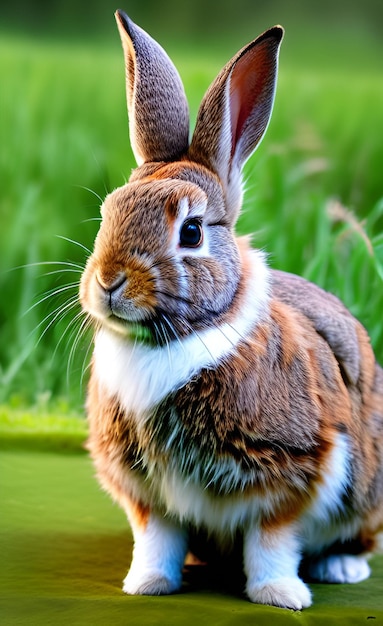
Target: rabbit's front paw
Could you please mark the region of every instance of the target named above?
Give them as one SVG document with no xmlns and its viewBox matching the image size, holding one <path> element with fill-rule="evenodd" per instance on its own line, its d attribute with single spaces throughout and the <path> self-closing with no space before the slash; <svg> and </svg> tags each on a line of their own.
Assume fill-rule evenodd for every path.
<svg viewBox="0 0 383 626">
<path fill-rule="evenodd" d="M 124 581 L 123 586 L 123 591 L 129 595 L 168 595 L 178 590 L 182 580 L 171 580 L 159 572 L 152 572 L 148 571 L 139 575 L 133 572 L 129 572 Z"/>
<path fill-rule="evenodd" d="M 342 554 L 340 555 L 332 555 L 323 558 L 310 564 L 309 569 L 309 573 L 311 577 L 322 582 L 337 583 L 357 583 L 369 577 L 370 573 L 370 568 L 365 558 L 361 556 Z"/>
<path fill-rule="evenodd" d="M 311 605 L 311 594 L 308 588 L 299 578 L 287 577 L 269 581 L 267 583 L 247 585 L 247 595 L 252 602 L 297 610 L 300 610 Z"/>
</svg>

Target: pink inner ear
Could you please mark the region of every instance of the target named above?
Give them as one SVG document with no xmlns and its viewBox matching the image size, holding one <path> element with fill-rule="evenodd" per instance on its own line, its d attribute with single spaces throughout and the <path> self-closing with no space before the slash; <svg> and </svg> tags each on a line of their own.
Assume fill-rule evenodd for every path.
<svg viewBox="0 0 383 626">
<path fill-rule="evenodd" d="M 239 58 L 232 72 L 230 87 L 230 104 L 232 139 L 232 156 L 241 137 L 244 126 L 253 113 L 254 115 L 254 126 L 259 119 L 259 114 L 263 117 L 262 113 L 263 105 L 268 103 L 266 96 L 269 96 L 269 87 L 272 74 L 272 55 L 270 41 L 265 41 L 257 45 L 246 54 Z M 264 128 L 260 128 L 258 134 L 255 128 L 254 135 L 262 135 Z"/>
</svg>

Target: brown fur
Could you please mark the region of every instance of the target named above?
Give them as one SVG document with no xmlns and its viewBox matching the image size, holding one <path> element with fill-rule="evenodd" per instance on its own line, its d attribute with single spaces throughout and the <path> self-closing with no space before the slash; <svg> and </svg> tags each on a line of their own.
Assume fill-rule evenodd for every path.
<svg viewBox="0 0 383 626">
<path fill-rule="evenodd" d="M 305 483 L 315 489 L 319 469 L 323 466 L 336 434 L 340 431 L 347 432 L 354 443 L 354 465 L 352 471 L 360 488 L 353 494 L 354 507 L 361 510 L 369 505 L 368 498 L 374 494 L 373 484 L 379 467 L 378 448 L 373 438 L 369 435 L 364 411 L 360 411 L 360 398 L 356 388 L 352 390 L 351 399 L 356 398 L 352 405 L 338 366 L 327 344 L 315 331 L 305 317 L 279 301 L 272 303 L 270 322 L 256 329 L 250 339 L 239 347 L 237 355 L 214 372 L 206 371 L 176 394 L 174 402 L 180 420 L 190 441 L 197 441 L 202 455 L 232 456 L 245 468 L 257 465 L 259 469 L 259 482 L 256 488 L 263 497 L 276 489 L 280 491 L 281 481 L 290 485 L 291 492 L 284 505 L 286 512 L 276 511 L 276 517 L 282 522 L 286 513 L 297 516 L 296 506 L 303 507 L 313 497 L 312 493 L 301 492 L 301 481 L 296 476 L 304 476 Z M 107 476 L 110 459 L 120 459 L 126 467 L 136 464 L 140 449 L 152 444 L 154 454 L 159 454 L 166 443 L 166 422 L 164 434 L 156 424 L 156 431 L 138 436 L 133 420 L 122 414 L 117 401 L 106 400 L 103 407 L 96 383 L 92 378 L 88 402 L 91 428 L 90 447 L 94 456 L 103 456 L 105 465 L 101 472 Z M 120 488 L 113 484 L 109 489 L 118 493 L 117 499 L 121 499 Z"/>
<path fill-rule="evenodd" d="M 157 332 L 152 342 L 170 351 L 172 342 L 196 346 L 206 330 L 232 328 L 239 334 L 234 346 L 212 365 L 207 357 L 191 377 L 140 411 L 125 401 L 120 386 L 132 384 L 126 371 L 113 394 L 97 377 L 97 368 L 93 363 L 87 404 L 90 432 L 88 446 L 102 484 L 127 511 L 133 530 L 145 535 L 150 517 L 176 519 L 178 513 L 162 493 L 177 481 L 178 489 L 189 489 L 187 506 L 193 505 L 193 487 L 213 514 L 212 528 L 201 513 L 198 524 L 205 534 L 222 532 L 214 515 L 216 509 L 242 514 L 241 504 L 256 503 L 255 522 L 262 531 L 259 548 L 267 552 L 297 520 L 309 519 L 323 492 L 330 533 L 321 546 L 329 554 L 339 553 L 348 546 L 350 555 L 376 548 L 378 534 L 383 528 L 383 371 L 375 360 L 366 331 L 334 296 L 298 277 L 276 271 L 270 273 L 270 284 L 262 277 L 263 265 L 256 265 L 247 239 L 234 237 L 233 227 L 241 202 L 241 167 L 265 132 L 272 105 L 281 28 L 275 27 L 241 50 L 224 68 L 203 98 L 190 148 L 187 143 L 185 98 L 178 76 L 162 49 L 119 11 L 117 18 L 126 58 L 128 102 L 133 148 L 140 164 L 126 185 L 105 198 L 102 227 L 82 278 L 80 296 L 84 309 L 112 334 L 119 333 L 118 351 L 124 349 L 132 324 L 153 325 Z M 250 582 L 249 595 L 256 600 L 296 608 L 309 605 L 309 594 L 289 572 L 292 596 L 278 580 L 263 593 L 256 579 Z M 208 246 L 196 255 L 182 245 L 179 228 L 184 209 L 196 208 Z M 179 586 L 177 575 L 170 582 L 160 574 L 141 581 L 137 563 L 127 588 L 135 593 L 162 592 Z M 328 484 L 341 465 L 339 441 L 347 448 L 348 482 L 342 493 L 329 494 Z M 246 529 L 237 521 L 227 534 L 237 538 Z M 235 327 L 249 318 L 252 324 L 241 334 Z M 175 374 L 178 366 L 169 360 L 169 377 Z M 250 295 L 254 298 L 254 318 L 249 315 Z M 245 559 L 254 572 L 251 552 Z M 185 526 L 193 526 L 193 519 L 186 519 Z M 331 506 L 325 498 L 337 499 Z M 158 83 L 163 91 L 157 99 Z"/>
</svg>

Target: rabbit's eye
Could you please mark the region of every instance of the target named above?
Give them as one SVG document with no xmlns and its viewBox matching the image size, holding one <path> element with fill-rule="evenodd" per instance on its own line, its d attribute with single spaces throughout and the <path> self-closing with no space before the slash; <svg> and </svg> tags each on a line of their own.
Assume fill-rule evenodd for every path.
<svg viewBox="0 0 383 626">
<path fill-rule="evenodd" d="M 203 231 L 201 223 L 198 219 L 190 219 L 185 221 L 181 228 L 180 233 L 180 245 L 183 247 L 195 248 L 201 246 L 203 239 Z"/>
</svg>

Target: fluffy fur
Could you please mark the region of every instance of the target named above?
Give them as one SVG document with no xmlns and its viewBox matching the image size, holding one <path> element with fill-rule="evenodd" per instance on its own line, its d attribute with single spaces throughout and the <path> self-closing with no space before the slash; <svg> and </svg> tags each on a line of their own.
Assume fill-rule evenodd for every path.
<svg viewBox="0 0 383 626">
<path fill-rule="evenodd" d="M 281 27 L 272 28 L 240 51 L 223 69 L 203 99 L 190 146 L 186 98 L 176 69 L 160 46 L 119 10 L 116 15 L 125 53 L 131 140 L 139 165 L 128 184 L 109 195 L 103 205 L 101 227 L 81 281 L 80 297 L 84 309 L 95 322 L 95 345 L 87 404 L 90 429 L 89 446 L 101 483 L 127 512 L 134 536 L 133 562 L 123 585 L 127 594 L 167 594 L 181 588 L 183 563 L 193 536 L 193 547 L 203 559 L 206 535 L 212 538 L 219 552 L 242 550 L 247 595 L 251 601 L 296 609 L 311 605 L 311 592 L 298 573 L 302 558 L 308 559 L 307 570 L 312 578 L 332 582 L 358 582 L 370 574 L 365 555 L 376 548 L 383 525 L 383 371 L 375 361 L 366 332 L 336 298 L 296 276 L 268 270 L 263 254 L 250 249 L 247 239 L 235 237 L 234 226 L 242 201 L 241 167 L 265 133 L 273 105 Z"/>
</svg>

